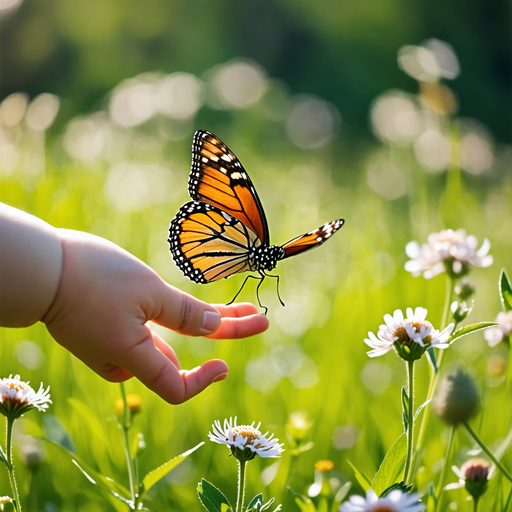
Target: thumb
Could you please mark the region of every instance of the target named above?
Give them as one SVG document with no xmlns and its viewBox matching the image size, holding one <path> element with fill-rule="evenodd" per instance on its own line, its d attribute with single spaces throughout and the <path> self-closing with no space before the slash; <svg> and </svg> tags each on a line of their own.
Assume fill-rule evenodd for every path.
<svg viewBox="0 0 512 512">
<path fill-rule="evenodd" d="M 220 327 L 221 321 L 221 315 L 214 307 L 187 294 L 163 282 L 157 301 L 159 302 L 159 314 L 151 319 L 155 322 L 163 326 L 171 329 L 181 334 L 192 336 L 205 336 L 214 333 Z"/>
</svg>

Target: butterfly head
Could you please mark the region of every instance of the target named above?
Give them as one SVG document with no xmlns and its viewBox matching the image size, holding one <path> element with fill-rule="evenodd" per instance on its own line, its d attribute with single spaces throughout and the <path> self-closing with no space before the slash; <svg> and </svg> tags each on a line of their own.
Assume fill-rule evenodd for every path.
<svg viewBox="0 0 512 512">
<path fill-rule="evenodd" d="M 249 256 L 249 260 L 250 270 L 254 271 L 265 270 L 271 271 L 276 267 L 277 261 L 281 259 L 285 256 L 285 252 L 282 247 L 274 245 L 269 246 L 262 243 L 261 245 L 252 247 Z"/>
</svg>

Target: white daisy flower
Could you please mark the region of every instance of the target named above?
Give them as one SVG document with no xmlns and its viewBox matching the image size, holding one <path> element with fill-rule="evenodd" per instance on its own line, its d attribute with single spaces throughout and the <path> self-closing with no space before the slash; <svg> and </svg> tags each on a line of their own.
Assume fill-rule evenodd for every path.
<svg viewBox="0 0 512 512">
<path fill-rule="evenodd" d="M 449 346 L 447 342 L 454 328 L 453 323 L 441 332 L 433 328 L 432 324 L 425 320 L 428 311 L 420 306 L 413 311 L 411 307 L 406 310 L 407 318 L 405 318 L 401 310 L 397 309 L 392 316 L 388 314 L 384 315 L 385 324 L 380 326 L 376 337 L 372 332 L 368 333 L 369 339 L 364 339 L 365 343 L 373 349 L 367 353 L 369 357 L 378 357 L 388 352 L 394 347 L 402 358 L 406 360 L 420 358 L 427 348 L 432 347 L 443 349 Z"/>
<path fill-rule="evenodd" d="M 350 497 L 349 501 L 342 504 L 339 508 L 341 512 L 418 512 L 423 510 L 427 507 L 419 502 L 419 494 L 415 493 L 410 495 L 397 489 L 391 491 L 387 496 L 378 498 L 373 490 L 369 490 L 366 495 L 366 499 L 360 496 L 354 495 Z"/>
<path fill-rule="evenodd" d="M 492 327 L 488 329 L 484 332 L 484 336 L 488 343 L 489 347 L 494 347 L 504 339 L 510 336 L 510 334 L 512 331 L 512 310 L 507 312 L 500 312 L 497 316 L 495 321 L 498 322 L 499 325 Z"/>
<path fill-rule="evenodd" d="M 446 271 L 454 276 L 459 277 L 467 273 L 471 267 L 489 267 L 493 261 L 493 257 L 487 254 L 490 248 L 490 241 L 486 238 L 481 247 L 477 250 L 478 240 L 472 235 L 466 235 L 465 229 L 453 230 L 449 229 L 436 233 L 431 233 L 428 238 L 428 243 L 421 246 L 415 241 L 409 242 L 406 247 L 406 253 L 412 259 L 405 263 L 405 270 L 409 271 L 412 275 L 418 277 L 423 271 L 423 275 L 427 280 Z"/>
<path fill-rule="evenodd" d="M 269 433 L 262 435 L 259 429 L 261 422 L 255 427 L 255 421 L 250 425 L 237 425 L 237 419 L 235 416 L 234 422 L 232 418 L 224 420 L 224 428 L 222 428 L 219 420 L 215 421 L 212 427 L 213 432 L 208 434 L 209 439 L 214 442 L 227 445 L 231 450 L 233 455 L 240 460 L 251 460 L 257 455 L 264 458 L 274 458 L 279 457 L 284 450 L 282 444 L 278 444 L 279 439 L 273 439 L 274 434 L 268 435 Z"/>
<path fill-rule="evenodd" d="M 30 383 L 21 381 L 19 375 L 15 375 L 13 379 L 11 374 L 8 378 L 0 379 L 0 413 L 8 417 L 17 418 L 32 408 L 36 408 L 40 411 L 45 411 L 51 402 L 49 392 L 49 386 L 45 391 L 42 382 L 37 393 L 29 384 Z"/>
</svg>

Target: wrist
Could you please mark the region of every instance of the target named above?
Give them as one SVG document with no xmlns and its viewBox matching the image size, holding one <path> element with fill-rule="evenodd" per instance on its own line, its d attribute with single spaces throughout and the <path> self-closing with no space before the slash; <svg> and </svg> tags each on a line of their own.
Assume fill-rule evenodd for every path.
<svg viewBox="0 0 512 512">
<path fill-rule="evenodd" d="M 60 237 L 57 230 L 37 217 L 0 203 L 0 325 L 7 327 L 24 327 L 34 324 L 42 318 L 50 307 L 56 295 L 62 270 L 63 254 Z"/>
</svg>

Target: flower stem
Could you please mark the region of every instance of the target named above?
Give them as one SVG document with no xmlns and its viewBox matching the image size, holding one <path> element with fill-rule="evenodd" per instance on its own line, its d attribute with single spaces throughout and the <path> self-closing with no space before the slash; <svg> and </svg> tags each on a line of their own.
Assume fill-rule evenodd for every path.
<svg viewBox="0 0 512 512">
<path fill-rule="evenodd" d="M 455 430 L 456 426 L 452 426 L 450 430 L 449 438 L 448 443 L 446 454 L 443 466 L 438 483 L 439 487 L 437 495 L 436 504 L 434 511 L 435 512 L 439 509 L 441 509 L 441 503 L 443 496 L 444 487 L 444 483 L 446 475 L 446 471 L 449 464 L 452 448 Z"/>
<path fill-rule="evenodd" d="M 13 430 L 14 418 L 8 417 L 7 418 L 6 448 L 6 456 L 8 464 L 7 467 L 11 488 L 13 493 L 13 497 L 15 501 L 15 507 L 16 511 L 21 512 L 21 507 L 15 474 L 12 455 L 12 436 Z"/>
<path fill-rule="evenodd" d="M 455 279 L 447 275 L 446 278 L 446 292 L 445 301 L 442 319 L 441 326 L 441 331 L 445 329 L 447 325 L 448 313 L 450 310 L 455 283 Z"/>
<path fill-rule="evenodd" d="M 430 402 L 424 409 L 417 442 L 417 449 L 413 466 L 410 480 L 413 481 L 419 467 L 424 439 L 430 414 Z M 452 300 L 453 292 L 455 285 L 455 279 L 446 275 L 446 291 L 444 308 L 440 332 L 446 328 L 448 321 L 448 314 Z M 431 400 L 434 394 L 436 388 L 437 378 L 444 354 L 444 350 L 439 352 L 437 360 L 437 372 L 431 367 L 431 372 L 429 386 L 427 394 L 427 400 Z M 455 324 L 454 331 L 456 326 Z"/>
<path fill-rule="evenodd" d="M 512 483 L 512 476 L 509 472 L 498 460 L 490 450 L 471 427 L 468 422 L 465 422 L 464 425 L 470 434 L 477 443 L 482 449 L 489 457 L 508 480 Z"/>
<path fill-rule="evenodd" d="M 295 470 L 296 465 L 298 461 L 298 455 L 291 455 L 286 478 L 285 483 L 282 490 L 281 501 L 282 506 L 285 507 L 286 505 L 286 501 L 288 494 L 288 487 L 290 486 L 290 482 Z"/>
<path fill-rule="evenodd" d="M 236 512 L 243 512 L 243 507 L 245 491 L 245 467 L 247 461 L 243 460 L 238 460 L 239 466 L 238 490 L 237 503 L 236 508 Z"/>
<path fill-rule="evenodd" d="M 407 361 L 408 375 L 409 400 L 408 407 L 408 418 L 407 441 L 407 453 L 404 471 L 404 482 L 409 483 L 409 478 L 413 449 L 414 423 L 414 406 L 413 402 L 414 392 L 414 361 Z"/>
<path fill-rule="evenodd" d="M 124 406 L 123 408 L 122 425 L 124 441 L 124 445 L 127 464 L 131 498 L 133 503 L 135 504 L 135 487 L 133 469 L 133 461 L 131 452 L 131 448 L 129 436 L 129 431 L 131 427 L 131 416 L 126 397 L 124 383 L 120 383 L 122 397 Z"/>
<path fill-rule="evenodd" d="M 473 501 L 473 512 L 478 512 L 478 510 L 479 498 L 474 498 Z"/>
</svg>

